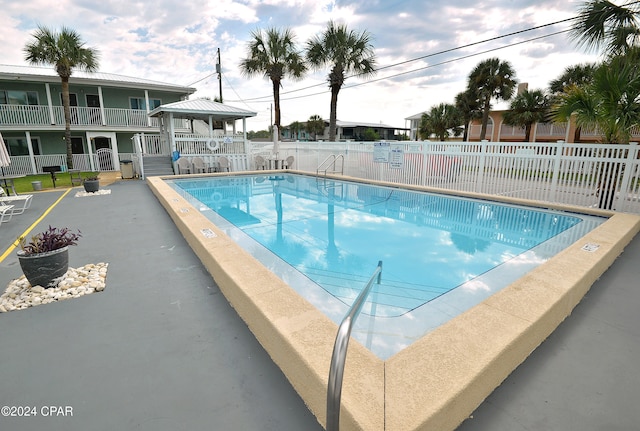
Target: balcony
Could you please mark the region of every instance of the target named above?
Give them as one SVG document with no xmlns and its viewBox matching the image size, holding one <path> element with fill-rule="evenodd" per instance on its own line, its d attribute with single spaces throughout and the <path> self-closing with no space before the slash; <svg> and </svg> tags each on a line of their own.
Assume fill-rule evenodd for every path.
<svg viewBox="0 0 640 431">
<path fill-rule="evenodd" d="M 71 107 L 71 122 L 72 126 L 127 128 L 138 130 L 143 129 L 158 129 L 158 120 L 154 118 L 149 118 L 145 110 L 137 110 L 118 108 L 105 108 Z M 18 128 L 31 127 L 65 127 L 64 114 L 62 105 L 50 107 L 46 105 L 10 105 L 2 104 L 0 108 L 0 123 L 4 127 L 14 127 Z M 186 128 L 185 124 L 181 121 L 175 124 L 179 128 Z M 104 119 L 102 113 L 104 111 Z"/>
</svg>

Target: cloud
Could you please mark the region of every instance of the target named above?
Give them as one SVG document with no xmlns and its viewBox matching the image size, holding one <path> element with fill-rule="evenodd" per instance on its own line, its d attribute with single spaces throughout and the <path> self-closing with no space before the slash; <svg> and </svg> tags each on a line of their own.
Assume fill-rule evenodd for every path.
<svg viewBox="0 0 640 431">
<path fill-rule="evenodd" d="M 241 74 L 238 66 L 246 51 L 251 31 L 266 27 L 292 28 L 302 49 L 306 41 L 323 30 L 329 20 L 346 23 L 350 29 L 371 33 L 379 67 L 383 67 L 371 83 L 358 78 L 349 78 L 338 99 L 338 118 L 342 120 L 385 123 L 401 127 L 405 126 L 404 118 L 443 102 L 452 103 L 456 94 L 464 90 L 468 74 L 475 65 L 484 59 L 495 56 L 512 63 L 520 81 L 529 82 L 529 88 L 544 88 L 568 66 L 597 59 L 582 52 L 563 34 L 508 47 L 508 45 L 568 28 L 568 24 L 562 24 L 448 52 L 444 51 L 574 16 L 582 2 L 560 2 L 548 0 L 477 1 L 463 0 L 454 4 L 418 1 L 264 0 L 219 0 L 214 4 L 170 1 L 140 2 L 76 0 L 15 2 L 0 0 L 4 18 L 0 42 L 3 46 L 3 63 L 25 65 L 22 49 L 38 24 L 57 29 L 64 25 L 79 32 L 88 45 L 100 50 L 101 71 L 187 85 L 193 84 L 198 90 L 194 97 L 214 97 L 218 95 L 218 82 L 215 70 L 217 48 L 221 51 L 224 99 L 229 104 L 258 112 L 258 117 L 248 120 L 248 128 L 255 130 L 267 128 L 271 117 L 272 95 L 270 81 L 259 77 L 248 79 Z M 311 73 L 300 82 L 284 79 L 282 91 L 282 122 L 305 121 L 312 115 L 329 116 L 329 95 L 325 70 Z"/>
</svg>

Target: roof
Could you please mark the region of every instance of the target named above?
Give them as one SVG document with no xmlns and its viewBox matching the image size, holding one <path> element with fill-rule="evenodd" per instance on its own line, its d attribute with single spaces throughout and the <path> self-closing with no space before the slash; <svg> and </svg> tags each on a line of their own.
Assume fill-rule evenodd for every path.
<svg viewBox="0 0 640 431">
<path fill-rule="evenodd" d="M 411 120 L 418 119 L 418 120 L 422 118 L 422 115 L 426 114 L 425 113 L 425 111 L 418 113 L 411 116 L 405 118 L 405 120 Z"/>
<path fill-rule="evenodd" d="M 377 128 L 381 128 L 399 130 L 404 128 L 400 127 L 397 127 L 381 123 L 354 122 L 336 120 L 336 126 L 344 128 L 347 127 L 354 127 L 352 128 L 358 127 Z M 324 121 L 328 123 L 330 121 L 326 120 Z"/>
<path fill-rule="evenodd" d="M 207 121 L 210 116 L 215 120 L 233 120 L 243 118 L 254 117 L 258 113 L 239 108 L 234 107 L 207 99 L 200 98 L 191 100 L 181 101 L 162 105 L 151 111 L 148 115 L 152 117 L 156 117 L 165 113 L 173 113 L 175 118 L 199 119 Z"/>
<path fill-rule="evenodd" d="M 88 72 L 80 70 L 74 70 L 70 80 L 70 84 L 82 84 L 121 87 L 152 89 L 167 91 L 172 91 L 191 94 L 195 92 L 196 88 L 151 80 L 134 77 L 101 72 Z M 27 80 L 43 82 L 59 82 L 60 78 L 53 67 L 43 67 L 8 65 L 0 65 L 0 79 L 9 80 Z"/>
</svg>

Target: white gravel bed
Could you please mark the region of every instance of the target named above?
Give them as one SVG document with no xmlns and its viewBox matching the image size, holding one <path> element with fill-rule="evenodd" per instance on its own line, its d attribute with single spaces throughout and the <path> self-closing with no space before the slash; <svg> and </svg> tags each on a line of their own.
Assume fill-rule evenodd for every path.
<svg viewBox="0 0 640 431">
<path fill-rule="evenodd" d="M 96 292 L 101 292 L 106 288 L 107 263 L 100 263 L 96 264 L 88 264 L 77 269 L 69 268 L 66 274 L 61 277 L 57 287 L 45 288 L 38 286 L 31 286 L 24 275 L 10 282 L 5 291 L 0 297 L 0 312 L 6 312 L 25 309 L 30 307 L 78 297 Z"/>
<path fill-rule="evenodd" d="M 99 191 L 93 192 L 80 191 L 76 192 L 75 197 L 85 197 L 94 196 L 107 195 L 111 193 L 111 189 L 100 189 Z"/>
</svg>

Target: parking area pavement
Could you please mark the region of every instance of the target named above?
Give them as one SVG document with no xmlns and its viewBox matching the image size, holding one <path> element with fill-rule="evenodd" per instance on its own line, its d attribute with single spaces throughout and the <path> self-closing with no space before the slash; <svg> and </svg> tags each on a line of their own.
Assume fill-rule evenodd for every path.
<svg viewBox="0 0 640 431">
<path fill-rule="evenodd" d="M 0 429 L 13 431 L 32 430 L 237 430 L 322 430 L 320 425 L 226 300 L 143 181 L 117 181 L 106 187 L 112 194 L 87 197 L 75 197 L 76 188 L 66 195 L 34 228 L 34 233 L 52 226 L 80 229 L 83 236 L 78 245 L 70 248 L 70 267 L 79 267 L 89 263 L 108 262 L 106 290 L 78 298 L 0 314 L 0 406 L 34 407 L 36 415 L 28 417 L 0 417 Z M 0 254 L 65 192 L 58 191 L 35 193 L 31 209 L 0 226 Z M 0 264 L 0 287 L 22 274 L 14 249 Z M 52 415 L 48 406 L 63 407 L 61 414 Z"/>
</svg>

